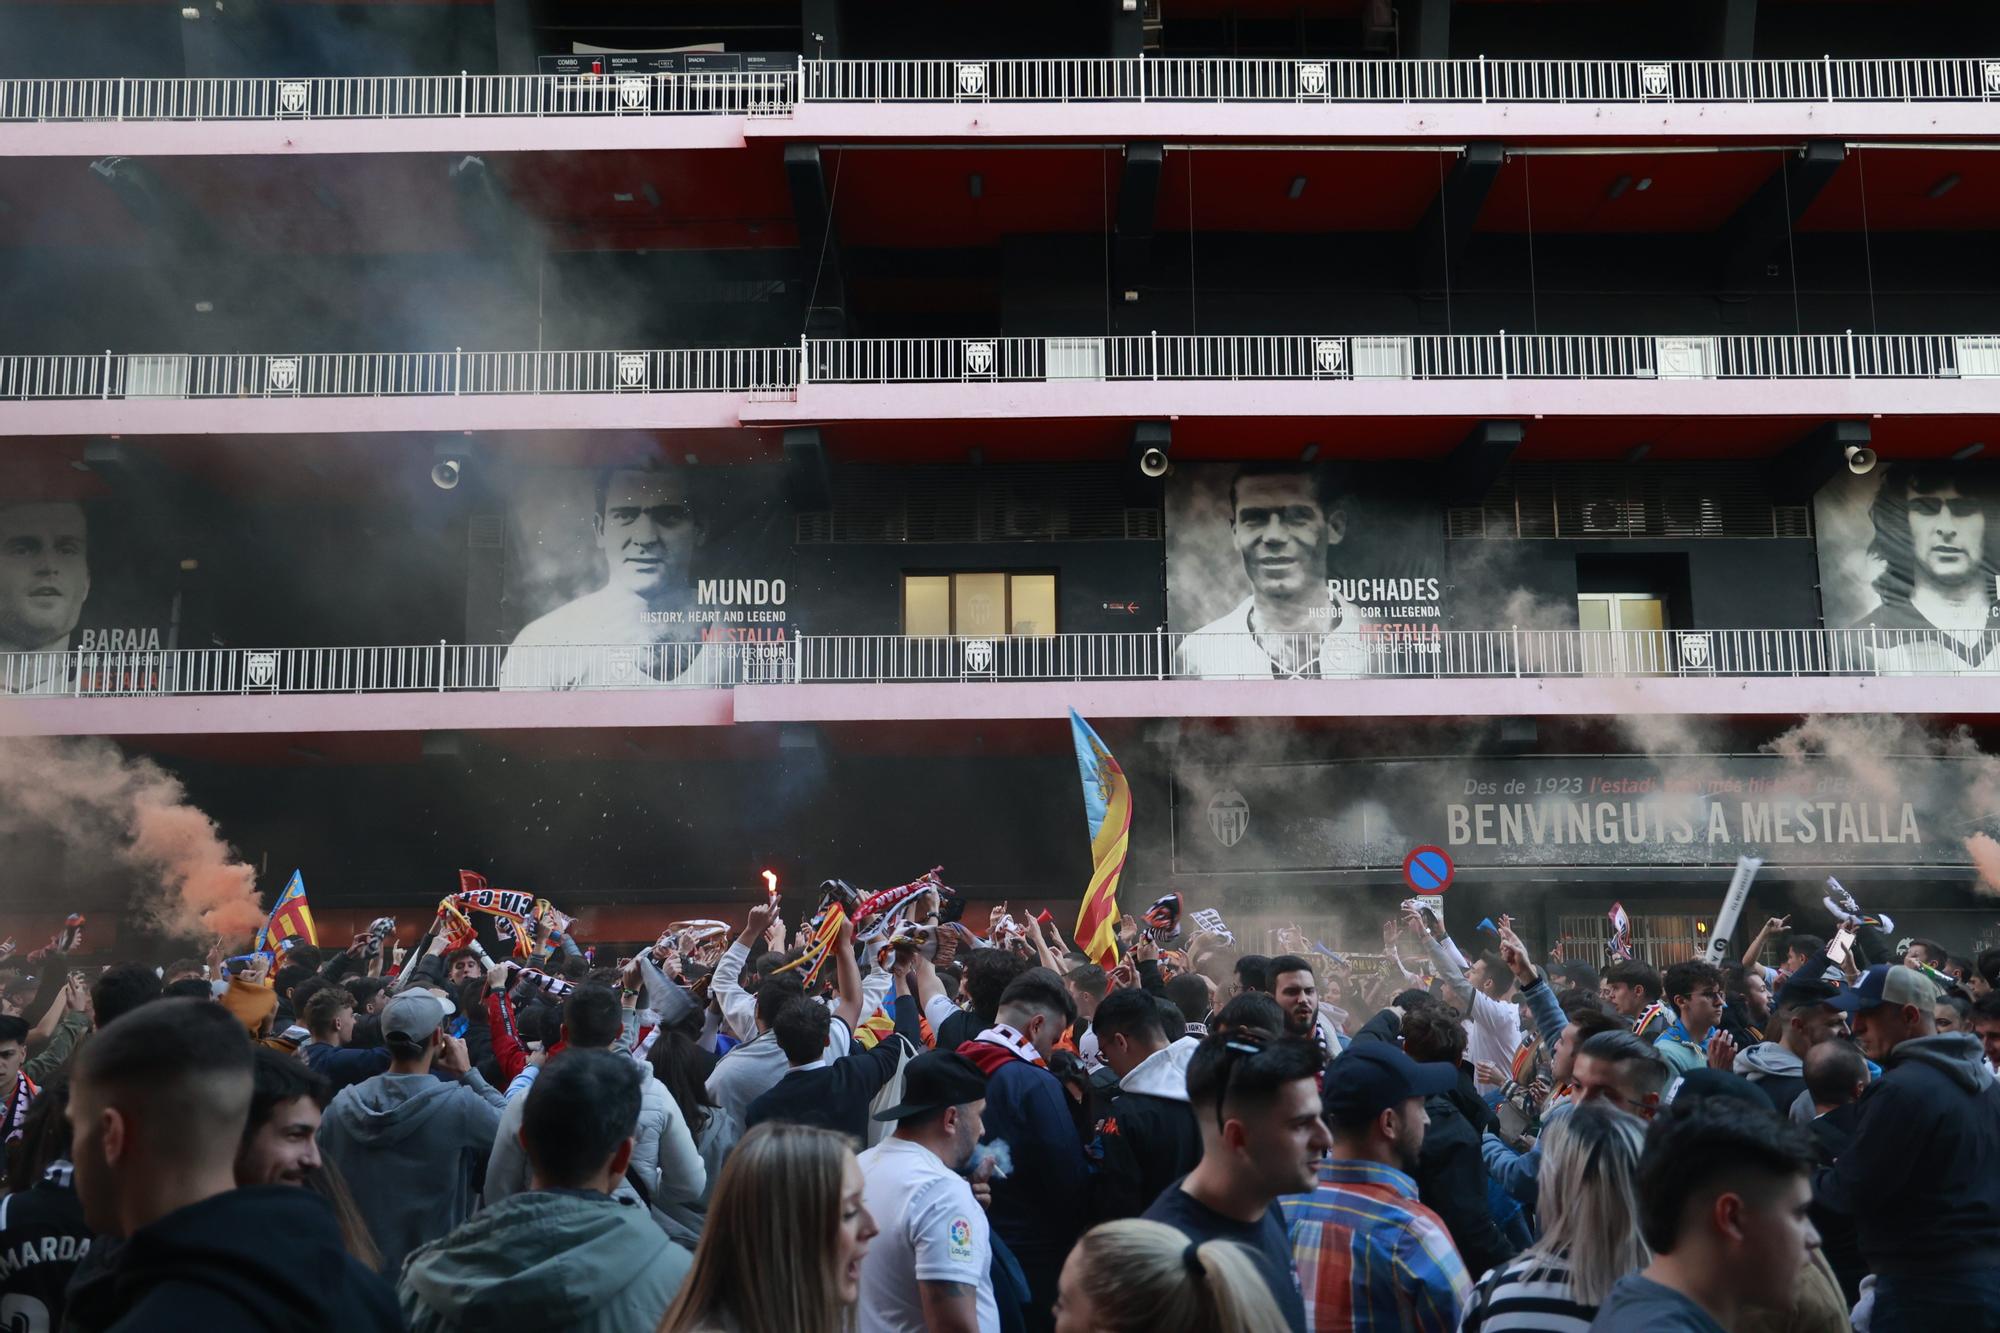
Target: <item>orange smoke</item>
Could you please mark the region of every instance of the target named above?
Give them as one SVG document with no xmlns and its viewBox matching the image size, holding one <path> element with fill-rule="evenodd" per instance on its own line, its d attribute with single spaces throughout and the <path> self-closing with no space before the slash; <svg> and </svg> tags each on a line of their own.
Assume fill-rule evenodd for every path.
<svg viewBox="0 0 2000 1333">
<path fill-rule="evenodd" d="M 253 869 L 239 860 L 207 815 L 190 803 L 179 780 L 147 759 L 129 757 L 107 742 L 16 738 L 0 740 L 0 832 L 52 836 L 64 843 L 67 864 L 89 882 L 106 863 L 137 888 L 132 904 L 141 915 L 169 934 L 203 940 L 219 935 L 230 941 L 252 933 L 263 921 Z M 75 910 L 60 901 L 48 905 Z M 60 898 L 60 885 L 48 888 Z"/>
<path fill-rule="evenodd" d="M 1983 832 L 1975 832 L 1964 840 L 1964 845 L 1979 873 L 1976 887 L 1980 892 L 1990 895 L 2000 895 L 2000 843 Z"/>
</svg>

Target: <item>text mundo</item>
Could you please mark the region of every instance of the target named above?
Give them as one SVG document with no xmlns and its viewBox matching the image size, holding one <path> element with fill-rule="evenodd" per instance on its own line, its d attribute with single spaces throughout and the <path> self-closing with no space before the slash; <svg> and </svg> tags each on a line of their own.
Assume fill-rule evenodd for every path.
<svg viewBox="0 0 2000 1333">
<path fill-rule="evenodd" d="M 784 579 L 697 579 L 697 604 L 705 606 L 773 606 L 786 604 L 787 588 Z"/>
<path fill-rule="evenodd" d="M 1920 844 L 1923 840 L 1912 803 L 1742 801 L 1732 811 L 1727 803 L 1712 800 L 1700 806 L 1672 807 L 1656 802 L 1559 801 L 1532 803 L 1452 803 L 1445 806 L 1449 846 L 1641 846 L 1650 844 L 1765 845 L 1819 844 L 1838 845 Z"/>
</svg>

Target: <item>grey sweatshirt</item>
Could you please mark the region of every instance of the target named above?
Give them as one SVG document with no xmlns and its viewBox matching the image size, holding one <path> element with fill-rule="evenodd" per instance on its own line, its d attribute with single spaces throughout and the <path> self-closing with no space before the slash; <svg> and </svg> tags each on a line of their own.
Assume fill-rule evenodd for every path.
<svg viewBox="0 0 2000 1333">
<path fill-rule="evenodd" d="M 493 1144 L 506 1101 L 474 1070 L 457 1082 L 442 1081 L 430 1074 L 381 1074 L 342 1090 L 327 1108 L 318 1134 L 321 1151 L 336 1163 L 383 1257 L 383 1273 L 397 1274 L 407 1253 L 450 1232 L 472 1215 L 476 1202 L 475 1179 Z"/>
</svg>

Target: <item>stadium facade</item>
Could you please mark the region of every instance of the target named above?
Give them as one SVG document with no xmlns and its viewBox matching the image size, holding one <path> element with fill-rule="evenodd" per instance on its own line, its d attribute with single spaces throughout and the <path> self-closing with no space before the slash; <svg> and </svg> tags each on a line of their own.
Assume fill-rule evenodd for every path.
<svg viewBox="0 0 2000 1333">
<path fill-rule="evenodd" d="M 1093 720 L 1133 780 L 1132 910 L 1172 889 L 1241 921 L 1298 920 L 1339 948 L 1401 896 L 1403 856 L 1431 844 L 1456 858 L 1464 915 L 1509 908 L 1593 958 L 1621 900 L 1646 952 L 1685 952 L 1741 853 L 1766 859 L 1755 909 L 1812 919 L 1827 874 L 1956 951 L 1983 945 L 1973 836 L 2000 823 L 1986 760 L 2000 703 L 2000 118 L 2000 17 L 1981 4 L 1452 0 L 1069 0 L 993 10 L 873 0 L 659 4 L 26 3 L 0 3 L 0 435 L 0 731 L 112 740 L 169 768 L 274 886 L 296 865 L 329 921 L 424 913 L 464 866 L 637 937 L 658 916 L 734 915 L 768 866 L 787 882 L 900 883 L 935 865 L 976 901 L 1072 903 L 1089 871 L 1066 714 Z M 0 923 L 34 934 L 67 909 L 116 913 L 125 873 L 29 830 L 9 838 Z"/>
</svg>

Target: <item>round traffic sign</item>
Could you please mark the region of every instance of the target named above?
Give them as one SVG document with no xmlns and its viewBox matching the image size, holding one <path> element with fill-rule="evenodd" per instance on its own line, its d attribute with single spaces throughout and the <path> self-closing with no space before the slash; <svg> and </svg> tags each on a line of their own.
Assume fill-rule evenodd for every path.
<svg viewBox="0 0 2000 1333">
<path fill-rule="evenodd" d="M 1426 845 L 1413 849 L 1404 860 L 1403 869 L 1406 883 L 1419 894 L 1441 894 L 1451 885 L 1456 868 L 1449 856 L 1441 847 Z"/>
</svg>

